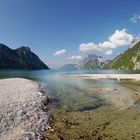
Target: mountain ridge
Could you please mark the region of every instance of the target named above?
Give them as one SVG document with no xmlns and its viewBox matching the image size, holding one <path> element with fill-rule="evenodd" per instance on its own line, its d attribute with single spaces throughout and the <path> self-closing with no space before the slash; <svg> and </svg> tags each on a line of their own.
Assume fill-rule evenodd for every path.
<svg viewBox="0 0 140 140">
<path fill-rule="evenodd" d="M 112 60 L 112 62 L 110 63 L 108 68 L 110 69 L 123 70 L 140 70 L 140 41 L 137 43 L 132 47 L 127 50 L 122 54 L 119 55 L 119 56 Z"/>
<path fill-rule="evenodd" d="M 106 65 L 109 63 L 108 60 L 107 60 L 101 56 L 98 56 L 94 54 L 88 54 L 87 58 L 86 56 L 83 60 L 81 60 L 77 66 L 78 69 L 85 69 L 89 70 L 96 69 L 103 69 L 105 66 Z"/>
<path fill-rule="evenodd" d="M 63 70 L 77 70 L 77 64 L 66 64 L 62 66 L 58 69 Z"/>
<path fill-rule="evenodd" d="M 15 69 L 32 70 L 45 69 L 49 69 L 49 67 L 41 61 L 41 59 L 34 53 L 33 53 L 29 47 L 22 46 L 22 47 L 16 49 L 12 49 L 7 46 L 7 45 L 0 43 L 0 69 Z"/>
</svg>

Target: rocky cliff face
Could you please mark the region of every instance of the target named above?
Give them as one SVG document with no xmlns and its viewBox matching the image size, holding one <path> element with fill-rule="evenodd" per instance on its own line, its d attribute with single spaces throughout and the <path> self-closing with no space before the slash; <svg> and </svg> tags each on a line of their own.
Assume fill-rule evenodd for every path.
<svg viewBox="0 0 140 140">
<path fill-rule="evenodd" d="M 78 65 L 77 64 L 78 69 L 89 69 L 87 70 L 94 69 L 101 69 L 106 65 L 108 64 L 108 61 L 101 56 L 97 56 L 94 54 L 89 54 L 87 58 L 86 56 L 83 60 L 80 61 Z"/>
<path fill-rule="evenodd" d="M 11 49 L 7 46 L 3 44 L 0 44 L 0 69 L 26 69 L 30 70 L 45 69 L 49 69 L 47 65 L 42 62 L 38 56 L 31 51 L 29 47 L 23 47 L 13 50 Z"/>
<path fill-rule="evenodd" d="M 118 57 L 116 58 L 118 59 L 114 59 L 109 65 L 110 65 L 109 68 L 111 69 L 126 70 L 140 70 L 140 42 L 137 43 L 137 44 L 130 48 Z"/>
</svg>

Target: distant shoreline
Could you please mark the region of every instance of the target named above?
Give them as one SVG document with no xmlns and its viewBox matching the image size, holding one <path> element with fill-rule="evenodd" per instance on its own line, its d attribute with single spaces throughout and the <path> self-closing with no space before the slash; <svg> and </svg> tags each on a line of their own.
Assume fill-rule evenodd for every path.
<svg viewBox="0 0 140 140">
<path fill-rule="evenodd" d="M 125 79 L 140 80 L 140 74 L 70 74 L 72 75 L 67 75 L 65 76 L 76 78 L 93 79 L 117 79 L 118 80 Z"/>
</svg>

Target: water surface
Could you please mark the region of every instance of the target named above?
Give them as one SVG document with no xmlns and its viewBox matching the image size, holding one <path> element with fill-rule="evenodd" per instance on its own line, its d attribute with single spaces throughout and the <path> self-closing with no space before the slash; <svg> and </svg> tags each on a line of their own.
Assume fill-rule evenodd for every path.
<svg viewBox="0 0 140 140">
<path fill-rule="evenodd" d="M 0 71 L 0 78 L 4 78 L 19 77 L 26 78 L 40 82 L 44 84 L 47 90 L 49 96 L 53 98 L 55 108 L 53 110 L 53 117 L 50 125 L 55 129 L 55 133 L 47 132 L 44 135 L 45 137 L 51 139 L 58 139 L 75 140 L 79 139 L 84 140 L 105 139 L 109 140 L 114 139 L 140 139 L 140 108 L 139 104 L 140 94 L 139 96 L 140 89 L 140 85 L 139 81 L 132 81 L 125 80 L 118 83 L 118 81 L 109 79 L 101 80 L 91 80 L 79 78 L 71 78 L 66 76 L 66 74 L 97 73 L 139 73 L 139 71 L 105 71 L 101 70 L 91 71 L 58 71 L 54 70 L 30 71 L 14 71 Z"/>
</svg>

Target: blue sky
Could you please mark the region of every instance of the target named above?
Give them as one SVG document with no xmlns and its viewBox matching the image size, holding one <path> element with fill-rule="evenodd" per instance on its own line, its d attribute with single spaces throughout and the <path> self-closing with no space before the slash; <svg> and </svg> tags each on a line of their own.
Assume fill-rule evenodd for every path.
<svg viewBox="0 0 140 140">
<path fill-rule="evenodd" d="M 111 59 L 118 54 L 125 50 L 129 45 L 125 41 L 131 42 L 133 35 L 140 35 L 140 16 L 140 0 L 0 0 L 0 42 L 5 44 L 9 46 L 13 49 L 22 46 L 28 46 L 44 61 L 51 67 L 57 67 L 66 63 L 77 63 L 81 58 L 89 53 L 94 53 L 99 55 L 103 55 L 106 59 Z M 126 40 L 121 44 L 118 43 L 116 39 L 119 36 Z M 118 44 L 114 47 L 112 43 Z M 107 41 L 107 44 L 103 43 Z"/>
</svg>

